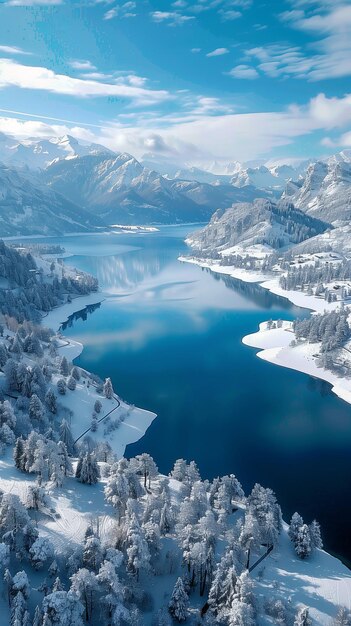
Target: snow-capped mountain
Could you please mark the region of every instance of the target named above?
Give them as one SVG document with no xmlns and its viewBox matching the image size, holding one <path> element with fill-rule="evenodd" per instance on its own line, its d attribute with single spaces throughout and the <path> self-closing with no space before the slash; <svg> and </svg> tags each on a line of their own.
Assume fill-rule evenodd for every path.
<svg viewBox="0 0 351 626">
<path fill-rule="evenodd" d="M 48 187 L 41 184 L 32 177 L 25 176 L 20 172 L 13 168 L 0 164 L 0 228 L 1 236 L 26 235 L 38 234 L 49 235 L 61 234 L 70 232 L 91 231 L 103 226 L 103 222 Z"/>
<path fill-rule="evenodd" d="M 260 245 L 276 249 L 300 242 L 325 231 L 329 227 L 326 223 L 309 216 L 299 209 L 295 209 L 291 203 L 284 201 L 275 202 L 263 199 L 258 199 L 251 203 L 237 203 L 225 211 L 218 210 L 213 216 L 208 226 L 191 236 L 189 242 L 193 248 L 200 250 L 204 253 L 227 250 L 239 244 L 243 248 Z"/>
<path fill-rule="evenodd" d="M 246 168 L 242 168 L 237 171 L 231 179 L 231 184 L 237 187 L 243 187 L 251 185 L 259 189 L 269 189 L 273 191 L 283 190 L 289 179 L 297 177 L 297 169 L 292 166 L 286 165 L 267 167 L 263 165 L 254 168 L 250 167 Z"/>
<path fill-rule="evenodd" d="M 114 153 L 103 146 L 96 144 L 82 144 L 73 137 L 69 135 L 47 139 L 27 139 L 20 142 L 0 132 L 0 162 L 20 168 L 27 168 L 31 170 L 36 170 L 43 169 L 53 162 L 62 159 L 69 159 L 90 154 L 112 154 Z"/>
<path fill-rule="evenodd" d="M 235 201 L 248 199 L 252 200 L 258 193 L 253 188 L 242 190 L 236 189 L 230 185 L 212 185 L 195 181 L 171 180 L 144 166 L 131 155 L 124 153 L 112 157 L 104 155 L 90 155 L 72 160 L 61 160 L 49 166 L 42 175 L 43 181 L 73 201 L 80 204 L 90 211 L 101 216 L 107 224 L 120 223 L 171 223 L 197 221 L 206 221 L 216 208 L 223 208 Z"/>
<path fill-rule="evenodd" d="M 351 150 L 334 156 L 325 161 L 319 161 L 309 166 L 305 177 L 298 180 L 289 182 L 282 197 L 289 199 L 297 207 L 316 217 L 333 223 L 339 221 L 349 221 L 351 217 Z"/>
</svg>

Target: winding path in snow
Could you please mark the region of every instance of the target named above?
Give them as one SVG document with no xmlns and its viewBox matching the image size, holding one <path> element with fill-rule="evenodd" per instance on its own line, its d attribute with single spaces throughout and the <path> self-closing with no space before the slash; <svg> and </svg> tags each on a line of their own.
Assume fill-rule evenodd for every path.
<svg viewBox="0 0 351 626">
<path fill-rule="evenodd" d="M 116 410 L 120 407 L 121 403 L 119 399 L 116 395 L 117 394 L 113 394 L 113 396 L 117 403 L 118 404 L 96 422 L 100 423 L 104 421 L 104 420 Z M 75 445 L 82 437 L 83 437 L 89 432 L 91 431 L 91 427 L 90 427 L 84 431 L 74 442 Z"/>
</svg>

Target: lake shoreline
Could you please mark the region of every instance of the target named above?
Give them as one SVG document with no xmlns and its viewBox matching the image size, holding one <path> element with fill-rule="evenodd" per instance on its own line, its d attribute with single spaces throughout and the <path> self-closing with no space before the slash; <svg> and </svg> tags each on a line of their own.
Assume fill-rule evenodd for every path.
<svg viewBox="0 0 351 626">
<path fill-rule="evenodd" d="M 121 406 L 127 415 L 117 432 L 120 436 L 117 441 L 112 442 L 112 447 L 120 459 L 124 456 L 127 446 L 137 442 L 143 437 L 154 420 L 157 416 L 157 414 L 149 410 L 136 407 L 132 407 L 125 402 L 121 401 Z M 76 313 L 84 310 L 88 307 L 95 304 L 101 304 L 106 298 L 106 294 L 99 291 L 74 298 L 71 302 L 66 303 L 55 308 L 42 318 L 42 324 L 58 332 L 63 324 L 72 316 Z M 67 338 L 61 333 L 59 342 L 62 344 L 58 346 L 58 352 L 60 356 L 65 356 L 69 362 L 72 362 L 81 355 L 84 349 L 84 345 L 80 342 Z M 81 434 L 82 428 L 81 422 L 85 420 L 87 427 L 92 415 L 85 415 L 81 408 L 80 415 L 80 423 L 72 425 L 72 430 L 75 437 Z M 86 401 L 84 397 L 81 406 L 83 408 Z M 78 414 L 78 408 L 75 413 Z M 130 412 L 127 411 L 131 408 Z"/>
<path fill-rule="evenodd" d="M 324 381 L 331 385 L 332 392 L 341 399 L 351 405 L 351 380 L 338 376 L 333 372 L 319 366 L 316 354 L 320 345 L 304 343 L 294 347 L 290 345 L 293 338 L 292 333 L 291 322 L 283 321 L 283 327 L 279 329 L 268 329 L 266 320 L 260 324 L 257 332 L 246 335 L 242 338 L 242 343 L 247 346 L 258 349 L 257 357 L 273 364 L 300 372 Z M 294 305 L 309 310 L 311 314 L 334 310 L 339 303 L 328 303 L 319 298 L 296 291 L 285 291 L 279 285 L 278 279 L 258 272 L 252 272 L 231 266 L 223 266 L 193 257 L 185 257 L 181 256 L 178 261 L 195 264 L 218 274 L 227 275 L 247 283 L 257 283 L 263 288 L 278 296 L 285 298 Z"/>
</svg>

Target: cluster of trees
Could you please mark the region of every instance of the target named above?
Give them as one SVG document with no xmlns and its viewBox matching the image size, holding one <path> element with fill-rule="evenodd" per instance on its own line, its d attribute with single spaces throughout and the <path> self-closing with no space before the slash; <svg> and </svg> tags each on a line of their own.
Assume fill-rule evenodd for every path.
<svg viewBox="0 0 351 626">
<path fill-rule="evenodd" d="M 32 431 L 26 440 L 20 437 L 16 440 L 14 451 L 14 460 L 16 468 L 24 472 L 33 473 L 38 475 L 40 481 L 51 482 L 57 486 L 62 486 L 66 476 L 72 473 L 72 466 L 69 457 L 66 445 L 63 441 L 55 441 L 55 434 L 52 430 L 46 437 L 34 431 Z"/>
<path fill-rule="evenodd" d="M 42 480 L 31 485 L 24 504 L 12 493 L 0 497 L 0 566 L 3 570 L 11 618 L 11 626 L 64 626 L 90 624 L 143 626 L 143 611 L 154 611 L 148 583 L 151 576 L 173 576 L 174 586 L 164 598 L 164 605 L 154 615 L 154 626 L 169 626 L 173 623 L 197 624 L 196 615 L 190 610 L 194 594 L 201 598 L 206 624 L 228 626 L 255 626 L 262 611 L 277 623 L 290 623 L 296 626 L 311 626 L 308 607 L 301 607 L 297 610 L 273 593 L 264 603 L 259 599 L 249 569 L 268 547 L 277 545 L 282 527 L 281 511 L 273 491 L 256 484 L 247 498 L 234 474 L 203 482 L 195 462 L 188 463 L 182 459 L 177 460 L 169 477 L 161 476 L 152 457 L 147 454 L 117 461 L 105 450 L 104 464 L 100 469 L 97 459 L 102 456 L 102 450 L 92 451 L 89 440 L 82 443 L 75 476 L 89 488 L 99 480 L 101 469 L 108 477 L 105 488 L 105 499 L 116 510 L 116 526 L 107 540 L 102 541 L 98 521 L 88 527 L 82 544 L 68 546 L 64 554 L 57 553 L 49 540 L 39 535 L 30 513 L 49 507 L 49 498 L 44 481 L 72 471 L 66 445 L 33 432 L 26 440 L 18 438 L 13 452 L 17 469 L 38 473 Z M 322 547 L 319 525 L 315 521 L 308 527 L 296 513 L 292 518 L 289 533 L 299 558 L 307 558 L 314 549 Z M 31 591 L 30 572 L 9 573 L 15 562 L 11 555 L 22 560 L 35 570 L 42 570 L 44 578 L 39 590 L 43 592 L 43 598 L 32 615 L 28 601 Z M 334 623 L 339 626 L 346 624 L 347 612 L 341 610 Z M 70 438 L 67 423 L 61 425 L 62 439 Z"/>
<path fill-rule="evenodd" d="M 308 558 L 315 549 L 322 549 L 323 545 L 321 535 L 320 524 L 315 520 L 309 525 L 305 524 L 302 517 L 296 512 L 292 516 L 288 532 L 290 538 L 294 546 L 297 555 L 302 559 Z"/>
<path fill-rule="evenodd" d="M 80 272 L 75 276 L 63 276 L 60 280 L 56 274 L 49 281 L 41 269 L 38 269 L 34 258 L 30 252 L 17 250 L 6 245 L 0 239 L 0 276 L 8 282 L 8 289 L 0 288 L 0 312 L 21 322 L 25 320 L 39 321 L 41 317 L 40 312 L 47 312 L 64 301 L 65 295 L 83 295 L 97 290 L 98 286 L 97 280 L 92 276 Z"/>
<path fill-rule="evenodd" d="M 280 278 L 280 286 L 285 290 L 294 290 L 309 291 L 317 295 L 329 294 L 325 286 L 331 283 L 339 281 L 346 281 L 351 279 L 351 260 L 346 260 L 336 263 L 324 263 L 318 260 L 312 264 L 294 265 L 292 268 L 287 261 L 281 264 L 282 271 L 287 271 Z"/>
<path fill-rule="evenodd" d="M 28 253 L 37 256 L 46 255 L 50 254 L 59 256 L 65 254 L 65 248 L 64 248 L 58 244 L 50 243 L 37 243 L 25 241 L 26 242 L 22 242 L 14 244 L 9 244 L 9 247 L 13 248 L 17 250 L 18 248 L 23 249 Z"/>
<path fill-rule="evenodd" d="M 334 311 L 328 312 L 318 315 L 314 315 L 302 320 L 295 320 L 293 324 L 294 333 L 298 341 L 302 339 L 306 340 L 310 343 L 321 342 L 321 352 L 323 353 L 332 351 L 343 347 L 346 342 L 351 338 L 351 330 L 348 321 L 348 311 L 342 307 Z"/>
<path fill-rule="evenodd" d="M 257 199 L 252 203 L 237 203 L 225 211 L 221 210 L 216 211 L 212 217 L 209 225 L 200 231 L 192 235 L 191 239 L 196 248 L 203 254 L 204 250 L 210 254 L 213 250 L 229 248 L 238 244 L 266 245 L 278 250 L 292 243 L 297 244 L 323 232 L 328 228 L 327 224 L 308 215 L 304 212 L 294 207 L 292 203 L 283 200 L 276 202 L 264 199 Z"/>
</svg>

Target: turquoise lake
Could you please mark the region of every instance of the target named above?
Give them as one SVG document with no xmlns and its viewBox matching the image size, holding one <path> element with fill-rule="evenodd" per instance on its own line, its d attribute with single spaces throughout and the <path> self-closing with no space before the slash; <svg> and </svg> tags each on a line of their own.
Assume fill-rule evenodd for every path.
<svg viewBox="0 0 351 626">
<path fill-rule="evenodd" d="M 304 516 L 306 523 L 316 517 L 321 523 L 326 547 L 351 562 L 350 504 L 351 407 L 331 393 L 329 385 L 302 374 L 266 363 L 256 357 L 256 351 L 243 345 L 242 337 L 256 330 L 260 321 L 270 319 L 303 317 L 309 313 L 289 304 L 287 300 L 272 295 L 256 285 L 250 285 L 177 261 L 179 254 L 188 252 L 183 239 L 192 228 L 188 227 L 163 227 L 157 233 L 68 237 L 49 239 L 63 245 L 72 256 L 66 262 L 98 276 L 101 290 L 108 295 L 101 305 L 74 315 L 65 326 L 65 334 L 83 342 L 84 350 L 77 363 L 103 377 L 110 376 L 118 394 L 129 402 L 156 412 L 158 416 L 142 440 L 127 448 L 127 457 L 145 451 L 153 456 L 161 471 L 169 473 L 176 458 L 195 459 L 204 479 L 234 472 L 248 491 L 256 481 L 275 490 L 287 521 L 296 509 Z"/>
</svg>

